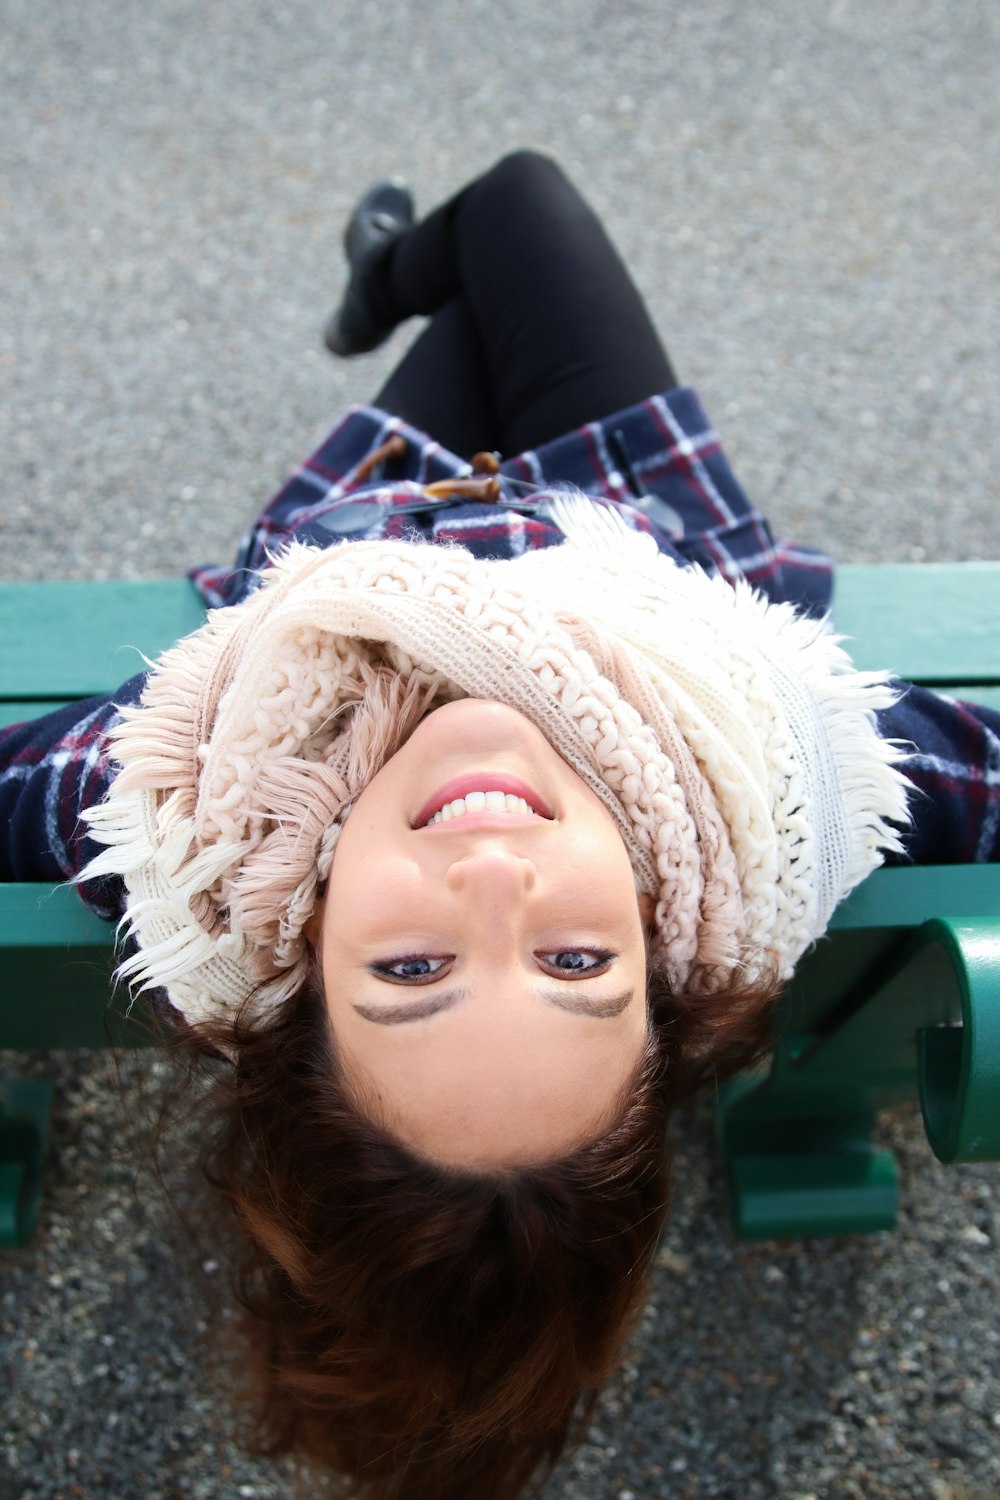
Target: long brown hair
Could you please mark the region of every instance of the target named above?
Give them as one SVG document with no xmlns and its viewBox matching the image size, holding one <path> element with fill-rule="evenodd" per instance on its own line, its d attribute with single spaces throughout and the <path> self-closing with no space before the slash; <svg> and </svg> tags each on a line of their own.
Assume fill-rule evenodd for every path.
<svg viewBox="0 0 1000 1500">
<path fill-rule="evenodd" d="M 213 1069 L 214 1126 L 203 1135 L 205 1172 L 246 1233 L 238 1288 L 250 1321 L 257 1371 L 261 1452 L 295 1455 L 350 1478 L 354 1495 L 370 1500 L 501 1500 L 539 1491 L 567 1442 L 582 1432 L 599 1389 L 612 1372 L 643 1302 L 652 1255 L 666 1217 L 669 1197 L 668 1122 L 671 1103 L 711 1075 L 727 1073 L 761 1050 L 774 979 L 766 961 L 720 996 L 672 998 L 658 975 L 652 975 L 646 1047 L 609 1132 L 563 1159 L 539 1166 L 471 1173 L 422 1160 L 358 1110 L 340 1073 L 321 991 L 312 980 L 264 1026 L 239 1024 L 189 1037 L 196 1055 L 222 1047 L 234 1060 L 232 1068 Z"/>
</svg>

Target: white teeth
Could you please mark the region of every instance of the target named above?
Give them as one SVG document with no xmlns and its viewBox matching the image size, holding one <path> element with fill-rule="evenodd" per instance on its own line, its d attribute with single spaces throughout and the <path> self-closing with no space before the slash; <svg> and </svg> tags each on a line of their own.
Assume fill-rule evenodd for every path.
<svg viewBox="0 0 1000 1500">
<path fill-rule="evenodd" d="M 456 799 L 446 804 L 429 819 L 430 825 L 461 817 L 465 814 L 484 811 L 513 813 L 522 815 L 533 814 L 533 810 L 524 799 L 498 791 L 492 790 L 487 792 L 479 791 L 472 791 L 463 798 Z"/>
</svg>

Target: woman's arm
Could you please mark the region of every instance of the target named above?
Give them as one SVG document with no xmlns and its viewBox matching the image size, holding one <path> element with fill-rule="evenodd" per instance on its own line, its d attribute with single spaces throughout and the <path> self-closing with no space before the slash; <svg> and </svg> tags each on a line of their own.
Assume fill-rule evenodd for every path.
<svg viewBox="0 0 1000 1500">
<path fill-rule="evenodd" d="M 101 848 L 91 839 L 80 814 L 103 798 L 115 769 L 107 757 L 107 731 L 117 722 L 119 706 L 137 702 L 145 682 L 145 674 L 140 672 L 112 695 L 99 695 L 66 706 L 37 719 L 0 729 L 0 881 L 60 881 L 73 878 Z M 102 917 L 117 920 L 122 907 L 119 881 L 86 882 L 79 888 L 86 903 Z"/>
<path fill-rule="evenodd" d="M 958 863 L 1000 861 L 1000 712 L 976 704 L 944 699 L 924 688 L 902 684 L 903 695 L 897 703 L 877 716 L 882 736 L 901 740 L 911 752 L 901 767 L 916 789 L 911 801 L 913 825 L 905 837 L 906 856 L 889 858 L 889 863 Z"/>
</svg>

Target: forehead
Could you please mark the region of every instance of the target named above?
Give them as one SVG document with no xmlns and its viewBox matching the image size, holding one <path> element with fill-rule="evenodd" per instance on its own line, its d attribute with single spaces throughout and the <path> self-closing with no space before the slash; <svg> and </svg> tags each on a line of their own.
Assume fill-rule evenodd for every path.
<svg viewBox="0 0 1000 1500">
<path fill-rule="evenodd" d="M 331 1029 L 346 1084 L 362 1111 L 372 1114 L 407 1146 L 446 1164 L 488 1167 L 551 1160 L 599 1136 L 613 1121 L 645 1055 L 651 1028 L 642 996 L 617 1019 L 596 1021 L 550 1012 L 554 1027 L 525 1025 L 523 1012 L 490 995 L 486 1010 L 458 1010 L 412 1026 L 370 1026 L 330 1001 Z"/>
</svg>

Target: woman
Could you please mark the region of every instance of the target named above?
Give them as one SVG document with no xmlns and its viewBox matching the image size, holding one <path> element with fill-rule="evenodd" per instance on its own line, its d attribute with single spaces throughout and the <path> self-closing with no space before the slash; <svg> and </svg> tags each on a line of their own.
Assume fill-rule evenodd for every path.
<svg viewBox="0 0 1000 1500">
<path fill-rule="evenodd" d="M 998 858 L 997 829 L 950 773 L 974 774 L 1000 752 L 1000 718 L 856 673 L 817 618 L 829 602 L 830 564 L 821 554 L 778 544 L 739 488 L 694 394 L 680 388 L 636 291 L 594 215 L 548 159 L 519 152 L 417 224 L 407 191 L 384 183 L 362 200 L 345 235 L 351 278 L 326 340 L 340 356 L 370 350 L 413 313 L 431 319 L 371 408 L 353 410 L 265 511 L 232 569 L 197 569 L 210 621 L 115 696 L 11 731 L 0 742 L 6 879 L 74 877 L 92 907 L 127 922 L 134 947 L 121 972 L 159 994 L 195 1054 L 231 1060 L 216 1078 L 219 1127 L 208 1148 L 210 1174 L 248 1235 L 244 1296 L 254 1315 L 269 1441 L 338 1469 L 368 1497 L 511 1497 L 542 1481 L 613 1367 L 638 1307 L 668 1199 L 666 1122 L 673 1101 L 753 1059 L 765 1043 L 769 1001 L 844 894 L 884 858 Z M 923 752 L 900 769 L 896 736 Z M 907 789 L 925 793 L 908 828 Z"/>
</svg>

